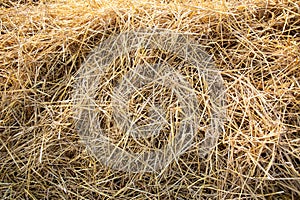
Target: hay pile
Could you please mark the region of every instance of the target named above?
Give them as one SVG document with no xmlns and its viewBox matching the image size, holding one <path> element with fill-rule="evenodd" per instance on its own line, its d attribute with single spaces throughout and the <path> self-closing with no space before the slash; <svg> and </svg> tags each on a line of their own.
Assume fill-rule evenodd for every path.
<svg viewBox="0 0 300 200">
<path fill-rule="evenodd" d="M 107 197 L 114 199 L 229 199 L 233 198 L 264 199 L 297 199 L 300 195 L 300 105 L 300 1 L 233 1 L 229 3 L 221 1 L 202 2 L 190 1 L 171 2 L 163 1 L 120 1 L 111 3 L 110 1 L 69 1 L 30 2 L 22 1 L 1 1 L 0 6 L 0 86 L 1 90 L 0 113 L 0 195 L 2 199 L 101 199 Z M 193 35 L 209 54 L 213 55 L 216 68 L 220 71 L 226 88 L 227 114 L 224 130 L 220 135 L 217 146 L 204 158 L 199 154 L 199 145 L 194 145 L 160 173 L 147 172 L 131 173 L 113 170 L 100 162 L 89 152 L 79 136 L 73 106 L 74 85 L 78 71 L 85 62 L 90 52 L 102 41 L 112 35 L 139 28 L 163 28 Z"/>
<path fill-rule="evenodd" d="M 220 132 L 224 130 L 224 122 L 226 110 L 225 91 L 221 75 L 216 70 L 210 57 L 203 51 L 203 47 L 197 44 L 189 35 L 168 30 L 152 28 L 128 31 L 112 36 L 100 43 L 81 67 L 75 79 L 73 100 L 77 127 L 83 140 L 99 160 L 118 170 L 134 172 L 156 171 L 164 168 L 193 145 L 199 146 L 199 152 L 203 157 L 216 145 Z M 201 129 L 206 131 L 202 143 L 192 144 L 196 135 L 201 136 Z"/>
</svg>

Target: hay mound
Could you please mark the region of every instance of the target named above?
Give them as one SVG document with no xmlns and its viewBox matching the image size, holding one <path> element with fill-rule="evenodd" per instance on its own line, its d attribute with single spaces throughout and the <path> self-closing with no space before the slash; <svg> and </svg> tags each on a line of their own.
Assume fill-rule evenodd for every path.
<svg viewBox="0 0 300 200">
<path fill-rule="evenodd" d="M 237 198 L 260 199 L 297 199 L 300 195 L 300 139 L 300 66 L 300 30 L 299 1 L 229 1 L 208 1 L 204 2 L 192 1 L 171 2 L 165 1 L 77 1 L 67 0 L 30 2 L 22 1 L 4 1 L 0 5 L 0 87 L 1 91 L 0 112 L 0 196 L 4 199 L 93 199 L 102 198 L 125 199 L 232 199 Z M 74 91 L 80 72 L 88 61 L 90 53 L 100 44 L 115 35 L 134 30 L 153 27 L 190 35 L 212 57 L 216 69 L 222 77 L 226 95 L 226 117 L 224 121 L 224 130 L 219 131 L 218 139 L 206 156 L 201 151 L 205 137 L 205 132 L 212 124 L 214 101 L 205 101 L 213 97 L 206 89 L 205 77 L 193 78 L 193 67 L 198 66 L 158 49 L 142 49 L 128 53 L 129 57 L 118 57 L 110 66 L 134 66 L 137 71 L 151 66 L 157 71 L 164 65 L 173 70 L 176 62 L 178 67 L 175 71 L 180 74 L 173 79 L 184 77 L 183 85 L 199 84 L 199 90 L 192 87 L 203 115 L 193 138 L 192 146 L 184 149 L 166 165 L 160 167 L 159 173 L 141 171 L 134 173 L 115 170 L 87 151 L 78 127 L 81 117 L 76 119 L 78 108 L 86 108 L 82 104 L 74 109 Z M 108 94 L 101 94 L 104 90 L 98 89 L 93 97 L 98 105 L 105 106 L 106 118 L 94 118 L 108 122 L 118 121 L 118 125 L 101 123 L 95 128 L 105 129 L 106 136 L 115 144 L 126 139 L 123 129 L 128 129 L 128 121 L 122 121 L 128 113 L 141 114 L 145 116 L 134 129 L 138 134 L 128 137 L 128 143 L 123 142 L 119 147 L 135 153 L 141 153 L 145 149 L 163 149 L 170 139 L 167 125 L 150 123 L 162 119 L 179 121 L 178 131 L 189 109 L 180 108 L 185 104 L 176 102 L 181 99 L 177 93 L 172 97 L 172 89 L 156 82 L 130 87 L 124 83 L 128 80 L 135 81 L 134 70 L 126 73 L 124 68 L 119 69 L 124 76 L 116 77 L 118 70 L 109 69 L 108 74 L 115 79 L 107 87 Z M 167 104 L 157 102 L 171 102 L 178 114 L 168 114 Z M 170 59 L 163 65 L 157 65 L 159 56 Z M 159 130 L 150 134 L 147 128 L 138 128 L 150 124 L 152 129 Z M 131 112 L 117 113 L 126 101 L 126 109 Z M 142 97 L 148 97 L 154 104 L 145 104 Z M 141 88 L 139 93 L 133 93 L 132 88 Z M 119 95 L 125 95 L 118 104 Z M 143 111 L 138 105 L 147 105 Z M 127 89 L 129 95 L 120 93 Z M 137 137 L 140 133 L 148 137 Z M 163 69 L 160 77 L 165 77 Z M 151 73 L 144 75 L 152 78 Z M 134 62 L 133 57 L 139 58 Z"/>
</svg>

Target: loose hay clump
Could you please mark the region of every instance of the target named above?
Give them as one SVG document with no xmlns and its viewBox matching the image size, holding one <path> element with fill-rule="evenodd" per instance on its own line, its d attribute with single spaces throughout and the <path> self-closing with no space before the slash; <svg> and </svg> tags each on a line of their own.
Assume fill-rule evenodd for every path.
<svg viewBox="0 0 300 200">
<path fill-rule="evenodd" d="M 67 1 L 32 2 L 12 3 L 8 6 L 0 4 L 0 86 L 1 90 L 0 113 L 0 196 L 4 199 L 22 199 L 26 198 L 39 199 L 95 199 L 100 198 L 129 199 L 133 198 L 142 199 L 232 199 L 236 198 L 259 199 L 297 199 L 300 195 L 300 139 L 300 77 L 299 64 L 300 30 L 299 1 L 234 1 L 219 3 L 220 1 L 199 2 L 193 1 L 172 2 L 154 1 L 147 2 L 119 1 Z M 107 39 L 124 32 L 153 28 L 191 35 L 204 50 L 213 56 L 216 71 L 220 72 L 226 92 L 226 115 L 224 127 L 210 152 L 206 156 L 201 152 L 207 128 L 211 123 L 213 103 L 204 77 L 193 78 L 193 65 L 158 49 L 142 49 L 129 53 L 131 58 L 121 56 L 115 60 L 111 66 L 137 66 L 136 71 L 150 66 L 146 63 L 159 63 L 158 57 L 170 58 L 167 64 L 171 68 L 177 65 L 177 72 L 183 76 L 196 95 L 199 108 L 203 113 L 191 147 L 186 149 L 171 162 L 155 172 L 140 171 L 136 173 L 119 171 L 107 166 L 88 151 L 79 130 L 76 112 L 82 105 L 74 108 L 74 91 L 79 75 L 91 52 Z M 168 102 L 172 105 L 166 113 L 166 120 L 182 120 L 185 115 L 179 112 L 182 105 L 177 103 L 178 95 L 171 98 L 172 90 L 157 83 L 150 83 L 142 88 L 141 93 L 132 94 L 126 107 L 130 111 L 148 116 L 148 120 L 161 118 L 160 114 L 166 111 L 167 104 L 157 102 Z M 124 118 L 122 113 L 118 115 L 113 111 L 124 107 L 110 94 L 125 95 L 117 91 L 126 89 L 125 79 L 117 76 L 120 69 L 127 79 L 134 81 L 133 71 L 126 73 L 124 68 L 117 69 L 109 68 L 108 77 L 113 77 L 111 84 L 104 87 L 108 90 L 97 90 L 94 97 L 99 106 L 99 112 L 104 109 L 108 118 L 103 119 L 107 124 L 100 124 L 97 128 L 114 129 L 106 133 L 115 144 L 124 139 L 124 132 L 111 124 L 109 118 L 114 119 Z M 123 143 L 119 146 L 138 154 L 145 148 L 160 149 L 167 143 L 169 127 L 152 125 L 152 128 L 162 127 L 162 132 L 157 133 L 156 142 L 151 143 L 151 139 L 129 137 L 128 143 Z M 141 110 L 138 105 L 143 105 L 145 95 L 153 101 L 158 110 Z M 136 131 L 148 134 L 147 129 L 136 128 Z M 146 117 L 139 124 L 149 124 Z M 107 104 L 98 104 L 101 102 L 114 102 Z M 169 114 L 177 111 L 178 115 Z M 135 61 L 132 57 L 140 58 Z"/>
<path fill-rule="evenodd" d="M 222 77 L 216 70 L 208 55 L 203 51 L 202 47 L 198 45 L 186 35 L 166 30 L 149 29 L 126 32 L 110 38 L 101 43 L 84 64 L 79 72 L 75 86 L 74 105 L 78 119 L 78 130 L 87 145 L 99 160 L 111 166 L 115 169 L 133 172 L 155 171 L 165 167 L 191 147 L 195 135 L 199 135 L 201 121 L 203 129 L 208 126 L 206 121 L 210 121 L 210 127 L 206 130 L 203 147 L 199 148 L 202 156 L 206 155 L 211 148 L 215 146 L 220 133 L 224 129 L 225 109 L 225 94 Z M 208 102 L 203 97 L 210 96 L 211 106 L 206 103 L 201 107 L 200 102 Z M 109 141 L 110 135 L 117 135 L 122 136 L 113 142 Z M 210 109 L 211 116 L 204 115 Z"/>
</svg>

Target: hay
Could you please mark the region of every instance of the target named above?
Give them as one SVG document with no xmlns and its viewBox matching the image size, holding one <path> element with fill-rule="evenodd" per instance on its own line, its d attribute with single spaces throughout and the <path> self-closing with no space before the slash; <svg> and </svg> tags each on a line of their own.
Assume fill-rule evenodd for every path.
<svg viewBox="0 0 300 200">
<path fill-rule="evenodd" d="M 195 134 L 199 133 L 200 124 L 204 119 L 204 115 L 210 107 L 211 117 L 206 116 L 206 120 L 210 118 L 210 127 L 206 130 L 203 147 L 199 148 L 202 156 L 206 155 L 211 148 L 215 146 L 220 133 L 224 129 L 225 109 L 225 97 L 222 76 L 213 68 L 213 64 L 200 46 L 187 35 L 181 34 L 167 30 L 158 30 L 154 28 L 147 30 L 138 30 L 122 33 L 116 36 L 112 36 L 100 44 L 80 69 L 75 85 L 74 106 L 78 122 L 78 130 L 89 147 L 100 161 L 107 163 L 115 169 L 135 172 L 156 171 L 166 166 L 190 148 Z M 129 137 L 147 139 L 144 146 L 138 140 L 138 148 L 130 144 Z M 205 104 L 201 112 L 199 97 L 209 96 L 212 106 Z M 159 139 L 160 135 L 165 135 L 169 142 L 161 148 L 154 148 L 155 144 L 164 144 L 163 140 Z M 151 150 L 144 150 L 137 153 L 129 153 L 133 150 L 147 148 L 147 144 L 153 144 Z M 122 136 L 115 144 L 108 139 L 113 135 L 118 135 Z M 124 152 L 124 144 L 129 147 Z M 204 98 L 202 102 L 208 102 Z M 203 85 L 207 85 L 206 90 Z M 163 114 L 162 109 L 166 110 Z"/>
<path fill-rule="evenodd" d="M 238 1 L 224 2 L 217 1 L 201 2 L 191 1 L 171 2 L 153 1 L 149 2 L 120 1 L 111 3 L 110 1 L 57 1 L 33 3 L 12 3 L 0 6 L 0 66 L 0 86 L 1 90 L 0 113 L 0 196 L 4 199 L 73 199 L 93 199 L 109 197 L 116 199 L 222 199 L 244 198 L 253 199 L 297 199 L 300 195 L 299 165 L 300 159 L 300 107 L 299 37 L 300 21 L 299 13 L 300 1 L 246 1 L 242 3 Z M 72 99 L 77 74 L 90 52 L 109 36 L 139 28 L 155 27 L 192 35 L 208 54 L 212 55 L 216 67 L 221 73 L 226 90 L 227 104 L 226 122 L 215 147 L 203 159 L 199 152 L 205 129 L 196 134 L 193 146 L 172 162 L 159 174 L 150 172 L 128 173 L 114 170 L 106 166 L 87 151 L 85 143 L 81 142 L 74 118 L 74 109 Z M 117 134 L 112 139 L 119 140 L 121 136 Z M 205 105 L 200 99 L 200 106 Z"/>
</svg>

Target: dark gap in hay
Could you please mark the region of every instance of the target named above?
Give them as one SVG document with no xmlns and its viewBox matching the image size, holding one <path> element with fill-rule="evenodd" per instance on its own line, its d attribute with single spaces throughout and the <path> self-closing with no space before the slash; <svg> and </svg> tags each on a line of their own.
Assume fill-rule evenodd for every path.
<svg viewBox="0 0 300 200">
<path fill-rule="evenodd" d="M 76 73 L 80 66 L 84 63 L 87 56 L 89 46 L 92 45 L 94 46 L 106 36 L 113 32 L 115 28 L 113 29 L 109 29 L 105 32 L 96 34 L 87 41 L 85 41 L 86 44 L 82 46 L 78 43 L 74 43 L 68 44 L 68 47 L 67 51 L 58 46 L 55 52 L 63 52 L 56 55 L 58 56 L 48 55 L 50 62 L 45 62 L 41 61 L 40 68 L 39 72 L 37 77 L 32 77 L 32 85 L 27 85 L 33 89 L 43 91 L 49 95 L 40 94 L 38 95 L 43 95 L 43 101 L 49 102 L 62 101 L 70 98 L 73 87 L 70 83 L 69 85 L 70 80 Z M 39 81 L 42 84 L 34 84 Z M 54 56 L 57 60 L 52 60 Z M 79 53 L 78 49 L 82 49 Z M 73 58 L 75 55 L 75 61 Z M 36 69 L 33 70 L 36 71 Z"/>
<path fill-rule="evenodd" d="M 298 15 L 294 13 L 298 13 L 299 9 L 295 6 L 296 5 L 291 3 L 282 7 L 278 6 L 271 8 L 258 9 L 254 14 L 254 18 L 258 20 L 258 21 L 262 23 L 266 23 L 270 24 L 271 29 L 270 30 L 277 32 L 281 32 L 283 37 L 288 36 L 290 36 L 295 37 L 299 31 L 300 18 L 299 15 Z M 286 21 L 282 22 L 283 15 L 290 15 L 293 17 L 289 17 Z"/>
</svg>

